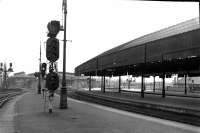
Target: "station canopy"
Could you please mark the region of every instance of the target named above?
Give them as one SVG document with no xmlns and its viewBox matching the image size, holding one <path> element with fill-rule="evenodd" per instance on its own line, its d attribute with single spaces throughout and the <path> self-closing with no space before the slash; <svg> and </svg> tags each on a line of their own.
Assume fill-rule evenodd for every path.
<svg viewBox="0 0 200 133">
<path fill-rule="evenodd" d="M 168 75 L 175 74 L 181 74 L 179 75 L 187 74 L 190 76 L 199 76 L 200 60 L 200 31 L 199 18 L 195 18 L 167 28 L 166 28 L 150 34 L 148 34 L 133 40 L 126 43 L 113 48 L 87 61 L 80 65 L 75 68 L 75 75 L 96 76 L 120 76 L 130 74 L 128 75 L 138 76 L 142 75 L 149 76 L 159 76 L 164 74 Z"/>
</svg>

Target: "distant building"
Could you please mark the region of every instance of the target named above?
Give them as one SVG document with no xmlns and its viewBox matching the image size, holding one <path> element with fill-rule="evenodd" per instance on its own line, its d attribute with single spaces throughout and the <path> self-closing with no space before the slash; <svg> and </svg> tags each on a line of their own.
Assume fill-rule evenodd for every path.
<svg viewBox="0 0 200 133">
<path fill-rule="evenodd" d="M 16 73 L 14 73 L 14 75 L 15 77 L 20 76 L 25 76 L 26 75 L 24 71 Z"/>
<path fill-rule="evenodd" d="M 200 84 L 200 77 L 187 77 L 187 78 L 186 82 L 190 84 L 193 82 L 195 84 Z M 184 77 L 182 78 L 178 78 L 177 80 L 177 84 L 184 84 L 185 82 L 185 78 Z"/>
<path fill-rule="evenodd" d="M 17 72 L 19 73 L 14 73 L 14 75 L 9 77 L 8 80 L 8 84 L 9 88 L 30 88 L 28 89 L 33 88 L 35 88 L 35 84 L 34 86 L 32 85 L 36 82 L 36 78 L 35 77 L 30 75 L 31 74 L 25 74 L 25 72 Z"/>
<path fill-rule="evenodd" d="M 30 73 L 26 75 L 30 77 L 35 77 L 35 74 L 34 76 L 35 73 Z"/>
<path fill-rule="evenodd" d="M 67 72 L 65 73 L 66 79 L 71 79 L 75 77 L 74 74 L 74 73 Z M 58 74 L 60 78 L 61 80 L 62 78 L 62 76 L 63 72 L 58 72 Z"/>
<path fill-rule="evenodd" d="M 87 78 L 89 77 L 85 76 L 75 76 L 74 73 L 66 72 L 66 85 L 68 89 L 75 89 L 82 88 L 86 88 L 87 85 L 88 87 L 87 82 Z M 62 87 L 62 72 L 58 72 L 59 77 L 60 81 L 60 87 Z"/>
</svg>

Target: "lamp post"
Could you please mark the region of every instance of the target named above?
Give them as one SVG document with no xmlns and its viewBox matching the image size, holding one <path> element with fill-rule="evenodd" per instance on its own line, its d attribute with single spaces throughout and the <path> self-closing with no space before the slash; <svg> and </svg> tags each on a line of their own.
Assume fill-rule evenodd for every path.
<svg viewBox="0 0 200 133">
<path fill-rule="evenodd" d="M 60 96 L 60 109 L 66 109 L 68 108 L 67 99 L 67 94 L 66 79 L 66 74 L 65 76 L 66 70 L 66 40 L 67 42 L 66 37 L 66 25 L 67 9 L 67 0 L 63 0 L 63 6 L 62 4 L 64 15 L 64 38 L 63 42 L 64 40 L 63 51 L 63 67 L 62 80 L 62 84 Z"/>
<path fill-rule="evenodd" d="M 4 65 L 2 62 L 0 65 L 0 72 L 3 73 L 3 80 L 2 87 L 3 89 L 7 89 L 8 84 L 7 83 L 8 74 L 9 72 L 13 72 L 12 63 L 10 63 L 10 67 L 8 70 L 5 62 Z"/>
</svg>

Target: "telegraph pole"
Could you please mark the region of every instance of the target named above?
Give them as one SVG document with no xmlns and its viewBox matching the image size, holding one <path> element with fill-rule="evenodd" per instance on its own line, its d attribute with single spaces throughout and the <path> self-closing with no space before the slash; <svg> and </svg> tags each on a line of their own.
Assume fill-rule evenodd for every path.
<svg viewBox="0 0 200 133">
<path fill-rule="evenodd" d="M 41 41 L 40 43 L 40 51 L 39 64 L 39 71 L 38 84 L 38 94 L 41 94 Z"/>
<path fill-rule="evenodd" d="M 68 108 L 67 99 L 67 94 L 66 79 L 66 74 L 65 76 L 66 70 L 66 25 L 67 9 L 67 0 L 63 0 L 63 4 L 62 6 L 64 14 L 64 38 L 63 42 L 64 40 L 63 51 L 63 67 L 62 80 L 62 84 L 60 98 L 60 109 L 66 109 Z"/>
</svg>

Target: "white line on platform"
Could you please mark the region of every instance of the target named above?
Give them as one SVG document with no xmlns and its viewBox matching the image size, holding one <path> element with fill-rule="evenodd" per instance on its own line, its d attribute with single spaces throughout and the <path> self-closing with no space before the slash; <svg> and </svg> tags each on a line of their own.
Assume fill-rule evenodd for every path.
<svg viewBox="0 0 200 133">
<path fill-rule="evenodd" d="M 81 101 L 69 98 L 68 99 L 68 100 L 79 103 L 87 105 L 98 108 L 102 110 L 104 110 L 112 112 L 123 115 L 136 118 L 141 119 L 148 121 L 149 121 L 161 124 L 168 126 L 169 126 L 182 129 L 185 130 L 196 132 L 200 133 L 200 127 L 195 126 L 186 124 L 173 121 L 157 118 L 143 115 L 125 111 L 112 108 L 104 106 L 91 103 L 85 102 L 86 101 Z"/>
</svg>

